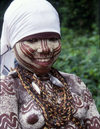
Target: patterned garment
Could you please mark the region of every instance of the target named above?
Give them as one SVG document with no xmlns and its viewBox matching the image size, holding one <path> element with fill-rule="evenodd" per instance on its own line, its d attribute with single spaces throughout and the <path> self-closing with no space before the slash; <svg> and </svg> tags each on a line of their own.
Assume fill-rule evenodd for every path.
<svg viewBox="0 0 100 129">
<path fill-rule="evenodd" d="M 36 101 L 32 99 L 32 98 L 26 91 L 21 84 L 21 83 L 18 77 L 11 75 L 16 75 L 16 73 L 11 73 L 7 76 L 5 76 L 1 78 L 1 82 L 0 99 L 0 129 L 43 129 L 45 124 L 45 120 L 44 119 L 42 110 L 39 106 Z M 83 125 L 84 125 L 86 129 L 100 129 L 100 116 L 98 112 L 94 101 L 91 94 L 88 89 L 85 85 L 80 79 L 80 78 L 72 74 L 62 73 L 60 73 L 64 76 L 70 87 L 69 88 L 73 97 L 75 107 L 74 112 L 74 117 L 78 118 Z M 57 86 L 62 86 L 62 83 L 56 78 L 52 76 L 51 75 L 50 80 L 44 81 L 43 82 L 43 83 L 50 94 L 53 94 L 53 88 L 50 82 L 50 81 Z M 64 127 L 60 127 L 60 129 L 78 129 L 70 120 L 67 124 L 66 122 Z M 35 90 L 39 93 L 39 89 L 34 85 Z M 60 99 L 58 95 L 58 100 L 60 104 Z M 53 128 L 51 129 L 55 129 L 57 128 Z"/>
</svg>

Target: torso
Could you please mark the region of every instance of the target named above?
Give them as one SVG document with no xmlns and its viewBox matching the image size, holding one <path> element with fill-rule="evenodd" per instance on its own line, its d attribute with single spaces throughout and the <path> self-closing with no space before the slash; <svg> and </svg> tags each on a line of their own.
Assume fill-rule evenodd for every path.
<svg viewBox="0 0 100 129">
<path fill-rule="evenodd" d="M 7 81 L 13 80 L 14 82 L 15 83 L 11 82 L 13 85 L 14 83 L 13 87 L 16 93 L 16 96 L 15 94 L 18 104 L 18 118 L 19 122 L 21 125 L 21 127 L 17 129 L 43 129 L 45 125 L 45 120 L 42 109 L 38 104 L 27 92 L 22 85 L 19 79 L 20 78 L 16 78 L 16 82 L 15 79 L 11 79 L 11 76 L 8 76 L 7 79 Z M 74 101 L 73 103 L 75 107 L 74 110 L 74 117 L 78 118 L 82 121 L 80 122 L 83 123 L 83 121 L 87 113 L 89 107 L 88 102 L 92 102 L 93 101 L 91 96 L 90 95 L 89 91 L 87 90 L 85 85 L 84 84 L 79 78 L 74 75 L 70 74 L 63 74 L 69 86 L 70 91 L 72 95 Z M 65 123 L 65 125 L 60 127 L 60 129 L 78 129 L 78 127 L 71 121 L 67 122 L 69 123 Z M 52 85 L 51 86 L 49 81 L 45 81 L 42 83 L 44 83 L 46 87 L 48 92 L 52 95 L 53 93 L 54 87 Z M 51 81 L 55 84 L 58 89 L 60 90 L 61 86 L 62 88 L 62 83 L 60 82 L 56 79 L 52 77 Z M 59 95 L 57 97 L 60 104 L 60 99 Z M 57 128 L 53 128 L 51 129 L 55 129 Z M 38 92 L 40 91 L 38 90 L 37 90 Z"/>
<path fill-rule="evenodd" d="M 18 87 L 19 89 L 18 91 L 19 97 L 18 101 L 19 99 L 19 120 L 21 124 L 22 129 L 38 129 L 43 128 L 43 127 L 45 124 L 45 120 L 43 115 L 43 111 L 42 110 L 37 103 L 27 92 L 23 87 L 20 82 L 18 78 L 17 80 L 19 85 Z M 88 104 L 87 102 L 89 98 L 88 94 L 86 90 L 80 88 L 79 90 L 79 86 L 74 83 L 73 79 L 70 78 L 70 75 L 66 75 L 68 76 L 67 78 L 70 85 L 71 86 L 70 89 L 72 96 L 73 96 L 75 109 L 74 110 L 74 116 L 81 119 L 81 120 L 84 119 L 85 116 L 87 112 L 88 108 Z M 69 121 L 68 123 L 61 127 L 61 129 L 77 129 L 77 128 L 73 122 Z M 51 94 L 53 93 L 52 90 L 53 92 L 53 87 L 51 86 L 50 85 L 49 81 L 43 83 L 47 84 L 46 87 L 47 88 L 49 93 Z M 55 85 L 59 88 L 58 84 L 59 85 L 62 85 L 58 82 L 57 81 L 58 85 Z M 83 97 L 85 96 L 83 96 L 84 92 L 87 96 Z M 60 99 L 58 95 L 59 101 Z M 80 82 L 79 82 L 80 84 L 79 85 L 82 83 Z M 81 122 L 83 122 L 82 120 Z"/>
</svg>

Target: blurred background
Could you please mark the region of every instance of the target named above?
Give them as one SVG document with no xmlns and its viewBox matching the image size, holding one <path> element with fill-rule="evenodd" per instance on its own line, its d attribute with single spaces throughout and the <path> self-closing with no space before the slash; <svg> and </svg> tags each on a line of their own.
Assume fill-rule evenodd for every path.
<svg viewBox="0 0 100 129">
<path fill-rule="evenodd" d="M 54 65 L 57 69 L 64 72 L 76 74 L 78 76 L 82 79 L 92 93 L 94 99 L 96 103 L 96 105 L 100 113 L 100 0 L 78 0 L 80 1 L 74 0 L 47 0 L 55 7 L 59 14 L 61 23 L 61 30 L 62 40 L 61 38 L 62 46 L 62 50 L 60 55 L 57 61 Z M 0 35 L 1 33 L 2 25 L 4 12 L 9 5 L 12 0 L 1 0 L 0 5 Z"/>
</svg>

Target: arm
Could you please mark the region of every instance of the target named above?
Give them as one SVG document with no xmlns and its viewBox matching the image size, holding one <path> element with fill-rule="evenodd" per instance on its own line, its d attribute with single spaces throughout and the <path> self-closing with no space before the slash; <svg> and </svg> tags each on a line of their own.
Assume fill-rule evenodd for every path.
<svg viewBox="0 0 100 129">
<path fill-rule="evenodd" d="M 84 90 L 84 102 L 85 100 L 88 104 L 88 110 L 86 115 L 85 120 L 84 119 L 86 129 L 100 129 L 100 116 L 97 110 L 94 100 L 93 101 L 92 96 L 88 89 L 87 88 L 85 92 Z"/>
<path fill-rule="evenodd" d="M 98 111 L 97 110 L 94 100 L 93 100 L 91 92 L 90 92 L 86 86 L 80 79 L 81 78 L 76 77 L 76 80 L 78 84 L 79 82 L 82 89 L 82 94 L 84 102 L 86 103 L 88 107 L 87 106 L 88 109 L 86 115 L 84 119 L 85 127 L 85 129 L 100 129 L 100 116 Z"/>
<path fill-rule="evenodd" d="M 14 82 L 12 78 L 10 77 L 6 77 L 3 79 L 1 79 L 0 84 L 0 128 L 3 129 L 9 129 L 7 128 L 14 129 L 20 129 L 19 125 L 18 116 L 18 105 L 17 101 L 16 92 L 14 88 Z"/>
</svg>

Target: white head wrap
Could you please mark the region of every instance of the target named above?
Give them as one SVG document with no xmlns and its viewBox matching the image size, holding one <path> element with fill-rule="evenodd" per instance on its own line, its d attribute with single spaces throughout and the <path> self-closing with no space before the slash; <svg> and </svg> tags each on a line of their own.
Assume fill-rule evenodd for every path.
<svg viewBox="0 0 100 129">
<path fill-rule="evenodd" d="M 27 36 L 39 33 L 48 32 L 55 32 L 59 34 L 60 34 L 60 26 L 59 17 L 57 12 L 54 8 L 48 1 L 44 0 L 14 0 L 10 5 L 6 11 L 4 16 L 4 20 L 3 25 L 1 39 L 1 71 L 3 74 L 7 74 L 6 72 L 10 70 L 11 67 L 14 68 L 14 54 L 12 50 L 11 49 L 18 41 Z"/>
</svg>

